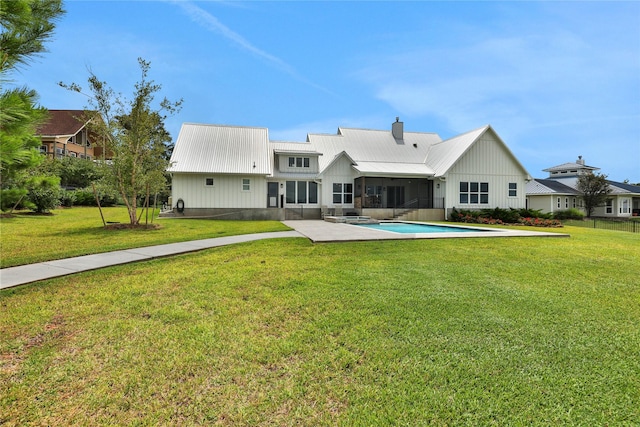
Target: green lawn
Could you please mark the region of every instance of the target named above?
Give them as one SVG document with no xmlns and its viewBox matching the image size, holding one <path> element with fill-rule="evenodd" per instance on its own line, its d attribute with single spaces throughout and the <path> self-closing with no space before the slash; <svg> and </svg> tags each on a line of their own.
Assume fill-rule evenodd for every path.
<svg viewBox="0 0 640 427">
<path fill-rule="evenodd" d="M 0 298 L 0 424 L 13 425 L 353 425 L 372 426 L 399 425 L 638 425 L 640 414 L 640 236 L 629 233 L 567 227 L 572 238 L 459 239 L 312 244 L 303 238 L 258 241 L 175 257 L 99 270 L 3 291 Z"/>
<path fill-rule="evenodd" d="M 0 218 L 0 268 L 70 257 L 130 248 L 223 236 L 289 230 L 282 223 L 275 221 L 219 221 L 188 219 L 160 218 L 154 219 L 154 224 L 160 225 L 160 229 L 120 230 L 108 230 L 104 229 L 98 208 L 76 207 L 70 209 L 58 209 L 48 216 L 38 216 L 27 213 L 17 214 L 14 218 Z M 128 218 L 126 208 L 121 207 L 103 208 L 106 222 L 128 223 Z M 141 222 L 145 221 L 144 215 Z"/>
</svg>

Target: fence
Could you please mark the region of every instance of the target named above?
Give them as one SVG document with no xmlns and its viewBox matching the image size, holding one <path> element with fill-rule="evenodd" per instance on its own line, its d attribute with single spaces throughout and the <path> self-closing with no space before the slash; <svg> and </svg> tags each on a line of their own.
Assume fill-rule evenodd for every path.
<svg viewBox="0 0 640 427">
<path fill-rule="evenodd" d="M 566 225 L 610 230 L 619 231 L 623 231 L 635 233 L 640 233 L 640 221 L 636 220 L 610 220 L 597 218 L 599 219 L 575 220 L 569 220 L 562 222 Z"/>
</svg>

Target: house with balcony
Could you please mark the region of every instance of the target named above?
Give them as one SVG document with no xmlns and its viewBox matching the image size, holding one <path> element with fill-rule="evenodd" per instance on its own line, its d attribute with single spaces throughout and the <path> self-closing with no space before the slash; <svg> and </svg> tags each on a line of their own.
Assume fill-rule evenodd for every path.
<svg viewBox="0 0 640 427">
<path fill-rule="evenodd" d="M 49 117 L 47 122 L 38 127 L 36 133 L 41 141 L 40 151 L 47 156 L 55 158 L 68 157 L 78 158 L 91 160 L 104 159 L 104 151 L 96 142 L 96 138 L 88 127 L 89 121 L 84 110 L 49 110 Z"/>
<path fill-rule="evenodd" d="M 526 203 L 525 184 L 532 178 L 491 126 L 485 126 L 445 140 L 435 133 L 405 131 L 403 122 L 398 119 L 387 130 L 339 128 L 335 134 L 308 134 L 305 142 L 270 141 L 267 128 L 184 123 L 175 144 L 168 171 L 173 175 L 171 205 L 176 215 L 224 218 L 270 219 L 319 218 L 326 216 L 358 215 L 376 218 L 402 218 L 416 220 L 444 220 L 452 209 L 524 208 Z"/>
<path fill-rule="evenodd" d="M 583 174 L 594 173 L 601 169 L 586 164 L 581 155 L 577 160 L 542 170 L 550 175 L 545 179 L 534 179 L 527 183 L 526 190 L 528 208 L 541 211 L 545 213 L 552 213 L 573 208 L 585 211 L 581 193 L 577 188 L 578 179 Z M 596 208 L 592 215 L 596 217 L 625 218 L 640 215 L 640 186 L 616 181 L 607 180 L 611 191 L 604 205 Z"/>
</svg>

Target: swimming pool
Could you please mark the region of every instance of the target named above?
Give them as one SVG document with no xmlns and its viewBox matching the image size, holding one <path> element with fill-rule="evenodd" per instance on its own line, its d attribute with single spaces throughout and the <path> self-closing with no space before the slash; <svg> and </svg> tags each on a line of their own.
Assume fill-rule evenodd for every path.
<svg viewBox="0 0 640 427">
<path fill-rule="evenodd" d="M 489 231 L 499 231 L 494 229 L 467 228 L 451 226 L 416 223 L 402 222 L 383 222 L 376 224 L 353 224 L 359 227 L 365 227 L 378 230 L 406 234 L 431 233 L 441 233 L 445 232 L 450 233 L 480 232 Z"/>
</svg>

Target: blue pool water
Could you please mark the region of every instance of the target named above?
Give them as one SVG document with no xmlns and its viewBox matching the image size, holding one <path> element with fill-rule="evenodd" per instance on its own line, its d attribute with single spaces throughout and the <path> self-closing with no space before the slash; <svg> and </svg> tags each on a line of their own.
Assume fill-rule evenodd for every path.
<svg viewBox="0 0 640 427">
<path fill-rule="evenodd" d="M 377 224 L 356 224 L 359 226 L 379 230 L 400 233 L 412 234 L 421 233 L 461 232 L 495 231 L 497 230 L 490 230 L 470 229 L 452 226 L 442 226 L 426 224 L 422 224 L 399 222 L 384 222 Z"/>
</svg>

